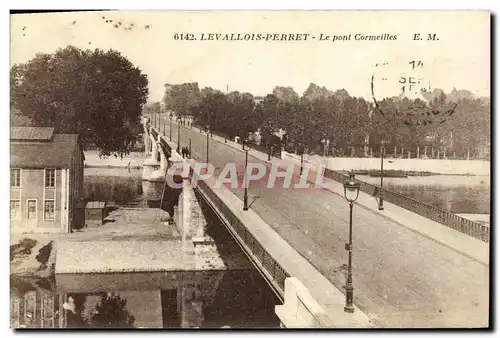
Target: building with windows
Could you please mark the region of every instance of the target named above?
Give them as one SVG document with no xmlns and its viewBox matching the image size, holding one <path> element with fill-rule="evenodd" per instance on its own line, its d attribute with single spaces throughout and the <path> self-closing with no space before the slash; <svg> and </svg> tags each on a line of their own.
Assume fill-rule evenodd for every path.
<svg viewBox="0 0 500 338">
<path fill-rule="evenodd" d="M 83 186 L 84 155 L 79 143 L 78 134 L 56 134 L 53 127 L 12 127 L 10 138 L 10 194 L 11 232 L 36 232 L 49 233 L 60 232 L 67 233 L 82 227 L 84 223 Z"/>
</svg>

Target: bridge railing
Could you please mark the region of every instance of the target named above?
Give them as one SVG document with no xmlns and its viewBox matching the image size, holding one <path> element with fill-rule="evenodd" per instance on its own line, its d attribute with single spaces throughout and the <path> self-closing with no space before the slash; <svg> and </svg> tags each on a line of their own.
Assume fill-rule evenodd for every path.
<svg viewBox="0 0 500 338">
<path fill-rule="evenodd" d="M 258 241 L 247 229 L 237 215 L 233 213 L 230 209 L 208 185 L 203 181 L 197 181 L 197 187 L 210 201 L 215 207 L 219 213 L 225 220 L 230 227 L 230 231 L 239 238 L 241 245 L 242 243 L 255 259 L 254 264 L 257 264 L 259 268 L 264 274 L 267 280 L 274 285 L 276 290 L 279 292 L 282 299 L 284 298 L 285 279 L 290 276 L 263 246 Z M 193 167 L 190 170 L 192 177 L 193 173 Z"/>
<path fill-rule="evenodd" d="M 158 135 L 158 133 L 154 127 L 150 129 L 151 134 L 155 140 L 157 139 Z"/>
<path fill-rule="evenodd" d="M 377 197 L 383 196 L 384 200 L 413 212 L 419 215 L 430 219 L 458 231 L 480 240 L 484 242 L 489 243 L 490 234 L 489 227 L 456 215 L 452 213 L 418 201 L 404 195 L 387 190 L 359 180 L 361 185 L 360 190 L 365 193 Z M 325 168 L 324 176 L 339 182 L 343 184 L 348 177 L 340 172 Z"/>
<path fill-rule="evenodd" d="M 171 152 L 171 148 L 170 146 L 165 139 L 166 138 L 161 137 L 160 140 L 160 144 L 167 157 L 170 157 Z"/>
</svg>

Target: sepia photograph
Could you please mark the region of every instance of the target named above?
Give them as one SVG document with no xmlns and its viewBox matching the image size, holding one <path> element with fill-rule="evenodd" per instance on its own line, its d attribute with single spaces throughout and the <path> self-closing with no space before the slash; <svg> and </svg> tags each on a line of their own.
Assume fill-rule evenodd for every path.
<svg viewBox="0 0 500 338">
<path fill-rule="evenodd" d="M 486 10 L 438 11 L 245 10 L 84 10 L 43 12 L 11 12 L 9 77 L 10 235 L 10 329 L 428 329 L 484 329 L 492 327 L 490 275 L 491 173 L 491 12 Z"/>
</svg>

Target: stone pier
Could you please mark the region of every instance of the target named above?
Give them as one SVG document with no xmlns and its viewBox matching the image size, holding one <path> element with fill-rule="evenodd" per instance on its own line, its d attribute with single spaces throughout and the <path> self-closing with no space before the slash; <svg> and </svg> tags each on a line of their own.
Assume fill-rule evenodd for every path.
<svg viewBox="0 0 500 338">
<path fill-rule="evenodd" d="M 165 182 L 167 169 L 168 169 L 168 160 L 166 157 L 165 152 L 161 149 L 161 145 L 160 134 L 158 137 L 153 144 L 154 144 L 154 151 L 156 151 L 156 159 L 155 157 L 156 163 L 155 170 L 151 172 L 147 180 L 153 182 Z M 157 161 L 158 156 L 160 159 L 160 161 Z"/>
<path fill-rule="evenodd" d="M 147 137 L 145 137 L 145 140 L 149 140 L 147 143 L 145 152 L 147 157 L 143 164 L 143 170 L 142 179 L 148 181 L 154 171 L 159 169 L 160 163 L 158 160 L 158 147 L 157 142 L 151 135 L 151 133 L 147 133 Z"/>
</svg>

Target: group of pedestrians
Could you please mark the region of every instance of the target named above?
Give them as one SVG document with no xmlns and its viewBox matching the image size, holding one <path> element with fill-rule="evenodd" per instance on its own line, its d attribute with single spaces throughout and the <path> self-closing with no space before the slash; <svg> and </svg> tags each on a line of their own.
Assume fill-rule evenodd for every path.
<svg viewBox="0 0 500 338">
<path fill-rule="evenodd" d="M 192 122 L 190 120 L 186 120 L 180 119 L 178 121 L 179 124 L 187 127 L 191 127 L 192 126 Z"/>
<path fill-rule="evenodd" d="M 191 155 L 189 150 L 188 147 L 182 147 L 181 152 L 182 157 L 185 158 L 190 158 L 190 154 Z"/>
</svg>

